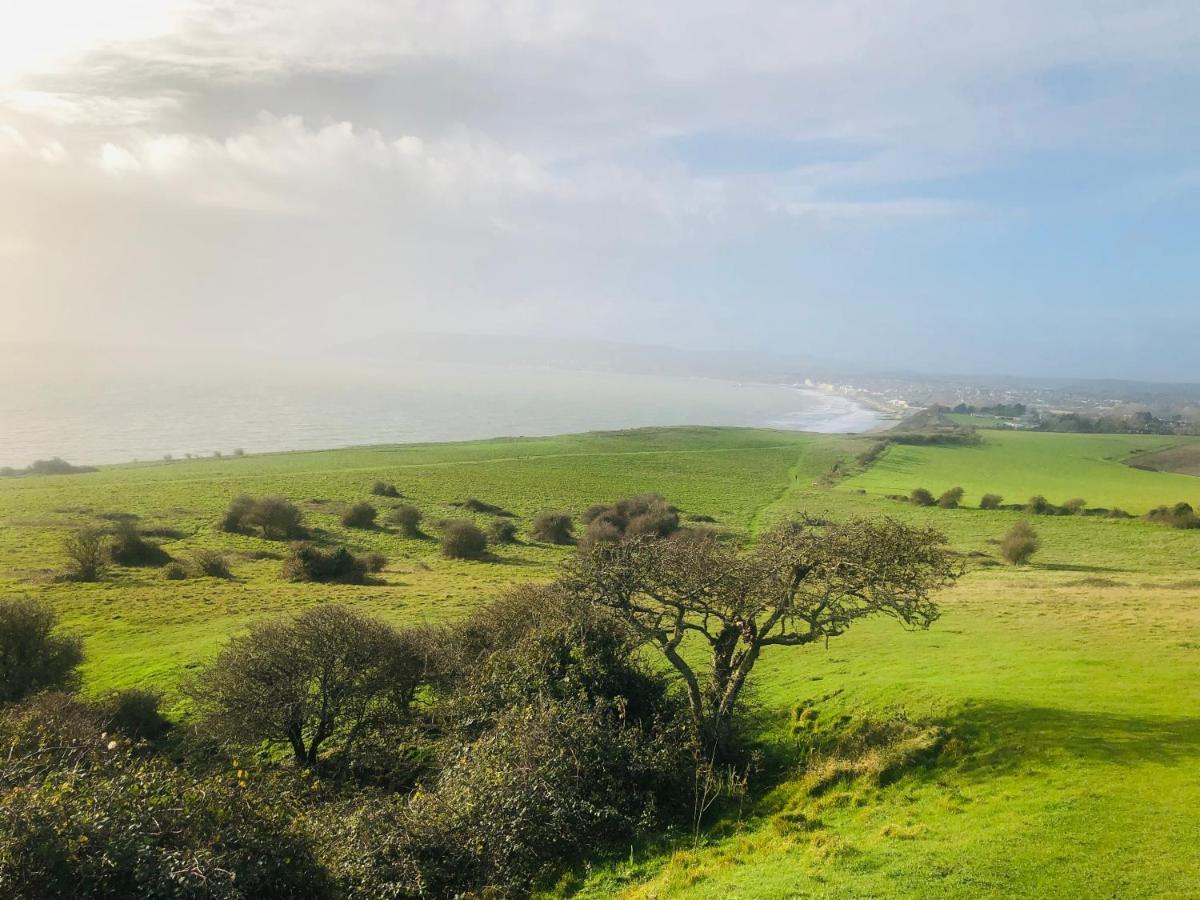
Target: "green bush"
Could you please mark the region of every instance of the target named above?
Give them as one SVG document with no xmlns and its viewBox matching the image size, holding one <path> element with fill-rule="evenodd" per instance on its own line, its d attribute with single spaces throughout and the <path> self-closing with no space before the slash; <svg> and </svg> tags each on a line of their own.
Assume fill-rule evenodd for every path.
<svg viewBox="0 0 1200 900">
<path fill-rule="evenodd" d="M 947 509 L 953 509 L 958 508 L 965 493 L 963 487 L 953 487 L 942 494 L 938 499 L 937 504 L 940 508 Z"/>
<path fill-rule="evenodd" d="M 387 558 L 384 554 L 377 552 L 371 552 L 363 555 L 361 558 L 367 571 L 371 573 L 377 573 L 383 570 L 386 566 L 387 562 Z"/>
<path fill-rule="evenodd" d="M 1001 542 L 1001 554 L 1006 561 L 1015 565 L 1025 565 L 1041 546 L 1036 530 L 1027 522 L 1021 521 L 1014 524 Z"/>
<path fill-rule="evenodd" d="M 377 515 L 377 509 L 368 502 L 360 502 L 353 505 L 342 515 L 341 520 L 342 525 L 349 528 L 368 529 L 375 527 Z"/>
<path fill-rule="evenodd" d="M 84 527 L 68 535 L 63 542 L 63 550 L 69 561 L 66 577 L 72 580 L 84 582 L 94 582 L 99 580 L 108 568 L 109 556 L 105 535 L 98 528 Z"/>
<path fill-rule="evenodd" d="M 58 633 L 58 615 L 47 603 L 27 598 L 0 599 L 0 704 L 17 701 L 37 691 L 53 688 L 74 687 L 77 683 L 77 668 L 83 659 L 82 641 L 78 636 Z"/>
<path fill-rule="evenodd" d="M 352 584 L 363 584 L 366 580 L 367 567 L 364 561 L 342 546 L 326 552 L 310 544 L 297 544 L 284 561 L 281 572 L 283 579 L 294 582 L 314 582 Z"/>
<path fill-rule="evenodd" d="M 980 500 L 979 507 L 981 509 L 991 510 L 998 509 L 1003 501 L 1003 496 L 992 493 L 988 493 L 983 495 Z"/>
<path fill-rule="evenodd" d="M 188 576 L 188 568 L 177 560 L 167 564 L 163 569 L 163 577 L 167 580 L 185 580 Z"/>
<path fill-rule="evenodd" d="M 376 480 L 371 490 L 372 495 L 390 498 L 399 498 L 401 495 L 395 485 Z"/>
<path fill-rule="evenodd" d="M 1068 515 L 1075 515 L 1082 514 L 1086 509 L 1086 500 L 1082 498 L 1073 498 L 1065 501 L 1061 506 L 1062 513 Z"/>
<path fill-rule="evenodd" d="M 1028 500 L 1025 507 L 1025 511 L 1030 514 L 1041 515 L 1051 515 L 1055 513 L 1055 508 L 1043 495 L 1035 495 Z"/>
<path fill-rule="evenodd" d="M 574 542 L 573 532 L 573 524 L 570 514 L 564 511 L 543 510 L 535 515 L 530 531 L 530 535 L 534 540 L 559 545 L 570 544 Z"/>
<path fill-rule="evenodd" d="M 132 520 L 126 519 L 118 522 L 114 530 L 109 552 L 111 561 L 119 565 L 134 567 L 153 566 L 163 566 L 171 561 L 171 557 L 159 544 L 145 539 Z"/>
<path fill-rule="evenodd" d="M 398 529 L 401 534 L 407 537 L 416 537 L 421 535 L 420 524 L 422 517 L 421 511 L 414 506 L 405 504 L 394 507 L 388 514 L 387 521 Z"/>
<path fill-rule="evenodd" d="M 231 579 L 233 576 L 225 556 L 222 552 L 212 549 L 201 549 L 194 552 L 191 559 L 191 565 L 195 572 L 201 576 L 225 579 Z"/>
<path fill-rule="evenodd" d="M 517 525 L 510 520 L 501 518 L 494 518 L 488 525 L 487 535 L 489 543 L 496 544 L 510 544 L 515 542 L 517 537 Z"/>
<path fill-rule="evenodd" d="M 274 540 L 296 539 L 304 536 L 303 517 L 299 508 L 286 499 L 278 497 L 268 497 L 257 499 L 245 495 L 235 497 L 220 523 L 221 530 L 234 533 L 244 533 L 258 528 L 263 538 Z"/>
<path fill-rule="evenodd" d="M 912 490 L 909 497 L 910 502 L 917 506 L 928 507 L 934 506 L 936 501 L 931 492 L 921 486 Z"/>
<path fill-rule="evenodd" d="M 452 520 L 443 524 L 443 533 L 441 543 L 441 553 L 450 559 L 478 560 L 486 554 L 488 543 L 485 534 L 473 523 L 463 520 Z"/>
</svg>

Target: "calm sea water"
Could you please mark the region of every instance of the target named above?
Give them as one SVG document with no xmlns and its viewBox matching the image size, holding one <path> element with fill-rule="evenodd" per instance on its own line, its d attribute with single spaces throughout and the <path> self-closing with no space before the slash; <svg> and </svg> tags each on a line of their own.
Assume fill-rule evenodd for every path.
<svg viewBox="0 0 1200 900">
<path fill-rule="evenodd" d="M 522 435 L 530 436 L 655 425 L 742 425 L 825 432 L 865 432 L 880 424 L 877 414 L 844 398 L 784 385 L 742 384 L 705 378 L 578 372 L 532 367 L 448 366 L 354 366 L 322 361 L 254 366 L 194 358 L 162 358 L 132 366 L 125 360 L 55 358 L 10 354 L 0 362 L 0 465 L 24 466 L 35 459 L 58 455 L 76 463 L 109 463 L 235 450 L 254 452 Z"/>
</svg>

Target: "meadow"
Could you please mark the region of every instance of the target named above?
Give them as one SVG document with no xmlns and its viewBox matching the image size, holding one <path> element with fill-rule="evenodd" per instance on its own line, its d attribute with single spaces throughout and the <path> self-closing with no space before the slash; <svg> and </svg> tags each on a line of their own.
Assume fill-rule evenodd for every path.
<svg viewBox="0 0 1200 900">
<path fill-rule="evenodd" d="M 871 444 L 869 439 L 754 430 L 688 428 L 286 454 L 111 467 L 91 474 L 0 480 L 0 594 L 47 598 L 86 639 L 85 691 L 97 694 L 140 683 L 167 689 L 249 621 L 335 599 L 400 623 L 453 619 L 508 583 L 549 578 L 570 550 L 522 539 L 480 562 L 442 560 L 435 540 L 343 528 L 339 515 L 350 503 L 366 499 L 375 480 L 391 482 L 432 521 L 464 514 L 454 503 L 473 496 L 513 511 L 523 532 L 534 512 L 551 507 L 571 510 L 636 492 L 659 491 L 688 515 L 712 516 L 719 527 L 747 537 L 774 521 L 803 512 L 835 518 L 888 515 L 941 529 L 969 569 L 958 585 L 940 598 L 944 615 L 929 631 L 907 632 L 884 620 L 862 624 L 824 647 L 771 649 L 754 673 L 755 733 L 768 761 L 752 779 L 749 799 L 713 815 L 699 839 L 682 832 L 570 870 L 552 893 L 593 897 L 992 896 L 1174 896 L 1194 894 L 1200 879 L 1200 573 L 1200 531 L 1171 529 L 1138 519 L 1034 517 L 1043 547 L 1028 567 L 1002 565 L 995 542 L 1023 513 L 1001 510 L 919 508 L 887 498 L 923 485 L 936 493 L 961 484 L 969 508 L 987 491 L 1018 503 L 1034 493 L 1141 513 L 1163 503 L 1200 500 L 1200 481 L 1188 475 L 1138 470 L 1124 464 L 1131 456 L 1191 444 L 1183 438 L 986 432 L 980 446 L 892 446 L 865 469 L 854 462 Z M 234 494 L 283 495 L 298 503 L 320 538 L 388 555 L 378 584 L 364 586 L 290 584 L 278 578 L 280 543 L 219 532 L 214 525 Z M 900 715 L 944 734 L 937 753 L 882 779 L 855 776 L 814 791 L 793 726 L 795 708 L 815 701 L 818 729 L 835 729 L 856 718 Z M 166 582 L 157 569 L 116 569 L 100 584 L 59 583 L 61 536 L 118 512 L 136 515 L 141 528 L 174 530 L 163 546 L 178 558 L 203 547 L 227 550 L 235 578 Z"/>
</svg>

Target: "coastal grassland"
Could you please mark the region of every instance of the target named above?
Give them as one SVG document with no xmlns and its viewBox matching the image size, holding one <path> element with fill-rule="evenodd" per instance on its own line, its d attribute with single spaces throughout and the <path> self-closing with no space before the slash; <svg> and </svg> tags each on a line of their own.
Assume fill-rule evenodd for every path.
<svg viewBox="0 0 1200 900">
<path fill-rule="evenodd" d="M 917 508 L 881 495 L 963 484 L 971 504 L 986 490 L 1020 501 L 1035 493 L 1142 511 L 1160 503 L 1200 497 L 1194 478 L 1134 470 L 1121 464 L 1134 448 L 1168 446 L 1178 438 L 988 432 L 981 447 L 893 447 L 864 472 L 853 463 L 871 443 L 867 439 L 729 429 L 666 429 L 539 439 L 360 449 L 106 468 L 89 475 L 0 481 L 0 593 L 46 597 L 87 639 L 86 691 L 138 685 L 167 687 L 246 623 L 333 598 L 400 623 L 457 617 L 507 583 L 550 577 L 570 550 L 528 542 L 498 548 L 492 562 L 444 561 L 433 540 L 342 528 L 339 515 L 350 502 L 366 499 L 375 480 L 392 483 L 432 521 L 464 511 L 449 504 L 473 496 L 509 509 L 526 525 L 541 507 L 572 509 L 639 491 L 658 491 L 690 514 L 712 515 L 735 534 L 750 534 L 798 512 L 834 518 L 887 515 L 942 530 L 969 570 L 958 586 L 941 597 L 943 617 L 927 632 L 906 632 L 887 620 L 863 623 L 826 646 L 768 651 L 753 675 L 754 733 L 767 759 L 746 803 L 713 810 L 697 844 L 689 832 L 670 835 L 568 874 L 555 893 L 594 897 L 1082 897 L 1190 895 L 1200 877 L 1200 533 L 1131 520 L 1036 516 L 1042 547 L 1028 567 L 1003 566 L 996 542 L 1022 513 L 999 510 Z M 166 549 L 183 559 L 197 548 L 224 548 L 237 579 L 166 582 L 155 569 L 119 569 L 95 585 L 53 582 L 63 533 L 117 511 L 136 513 L 143 528 L 177 528 Z M 283 544 L 218 532 L 214 525 L 231 496 L 281 494 L 299 503 L 319 540 L 388 554 L 380 584 L 363 586 L 288 584 L 277 577 Z M 792 733 L 793 710 L 811 700 L 818 730 L 833 734 L 859 718 L 905 717 L 942 735 L 935 748 L 881 779 L 852 774 L 817 789 L 804 767 L 804 744 Z"/>
<path fill-rule="evenodd" d="M 88 475 L 0 480 L 0 593 L 47 597 L 87 639 L 86 689 L 95 692 L 140 684 L 172 688 L 181 673 L 209 656 L 222 640 L 256 618 L 295 611 L 321 600 L 339 600 L 400 623 L 451 619 L 514 581 L 549 577 L 569 549 L 533 543 L 523 536 L 531 517 L 542 508 L 566 508 L 578 514 L 586 505 L 638 492 L 660 491 L 688 514 L 712 515 L 722 527 L 750 531 L 760 510 L 802 479 L 809 483 L 846 451 L 842 439 L 769 431 L 690 428 L 601 433 L 542 439 L 507 439 L 454 444 L 384 447 L 108 467 Z M 278 576 L 285 543 L 220 532 L 215 526 L 232 497 L 242 494 L 283 496 L 299 504 L 317 541 L 384 553 L 390 561 L 374 586 L 290 584 Z M 168 529 L 179 535 L 162 541 L 169 553 L 184 560 L 201 548 L 227 552 L 235 580 L 205 579 L 166 581 L 158 568 L 116 568 L 99 584 L 54 582 L 64 563 L 60 549 L 63 536 L 82 525 L 107 525 L 115 512 L 135 515 L 141 529 Z M 496 548 L 491 563 L 444 560 L 438 552 L 436 521 L 449 517 L 488 520 L 452 505 L 473 496 L 518 515 L 523 542 Z M 339 519 L 349 504 L 368 499 L 384 510 L 392 503 L 413 503 L 424 511 L 427 537 L 406 539 L 388 529 L 346 529 Z M 370 496 L 370 487 L 379 480 L 395 484 L 404 497 L 393 501 Z"/>
<path fill-rule="evenodd" d="M 914 487 L 925 486 L 936 494 L 957 484 L 965 489 L 967 505 L 975 505 L 984 493 L 998 493 L 1011 503 L 1022 503 L 1034 494 L 1042 494 L 1055 504 L 1074 497 L 1084 497 L 1092 507 L 1119 507 L 1137 515 L 1155 506 L 1183 501 L 1200 504 L 1200 481 L 1182 474 L 1144 471 L 1120 464 L 1135 455 L 1175 447 L 1200 446 L 1200 438 L 1143 435 L 1062 434 L 1025 432 L 987 431 L 979 445 L 968 447 L 948 445 L 894 445 L 867 471 L 842 483 L 844 490 L 863 489 L 875 495 L 908 494 Z"/>
</svg>

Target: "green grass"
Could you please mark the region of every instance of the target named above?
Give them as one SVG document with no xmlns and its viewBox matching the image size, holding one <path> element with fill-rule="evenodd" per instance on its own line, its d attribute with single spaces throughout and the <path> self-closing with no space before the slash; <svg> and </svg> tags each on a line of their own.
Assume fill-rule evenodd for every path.
<svg viewBox="0 0 1200 900">
<path fill-rule="evenodd" d="M 1143 471 L 1120 464 L 1133 454 L 1200 442 L 1194 438 L 1129 435 L 1105 435 L 991 431 L 984 433 L 982 444 L 974 447 L 893 445 L 869 471 L 843 483 L 843 490 L 864 489 L 873 494 L 908 494 L 914 487 L 925 486 L 936 494 L 957 484 L 966 490 L 965 503 L 974 505 L 984 493 L 999 493 L 1009 502 L 1023 502 L 1038 493 L 1057 503 L 1081 496 L 1092 506 L 1121 508 L 1140 514 L 1155 506 L 1185 500 L 1200 502 L 1200 483 L 1193 478 L 1173 473 Z"/>
<path fill-rule="evenodd" d="M 748 534 L 800 510 L 835 517 L 887 515 L 940 528 L 969 564 L 969 574 L 942 598 L 944 616 L 928 632 L 908 633 L 885 621 L 865 623 L 825 647 L 768 652 L 754 675 L 754 694 L 764 710 L 760 738 L 773 763 L 743 812 L 712 819 L 698 848 L 684 835 L 636 848 L 621 860 L 597 861 L 563 882 L 585 897 L 1084 897 L 1193 895 L 1200 880 L 1200 534 L 1134 520 L 1038 516 L 1043 548 L 1027 568 L 1002 566 L 994 542 L 1022 514 L 1005 511 L 920 509 L 883 498 L 921 484 L 937 492 L 961 483 L 971 504 L 986 490 L 1020 501 L 1036 493 L 1136 511 L 1200 495 L 1193 477 L 1134 470 L 1120 463 L 1134 450 L 1179 443 L 1173 438 L 987 432 L 982 447 L 893 447 L 870 469 L 831 486 L 825 476 L 835 461 L 854 459 L 867 444 L 859 439 L 742 430 L 671 429 L 555 438 L 353 450 L 108 468 L 91 475 L 0 481 L 0 593 L 43 595 L 87 638 L 86 691 L 136 684 L 170 685 L 246 622 L 333 598 L 400 622 L 456 617 L 505 584 L 550 576 L 569 550 L 526 543 L 501 549 L 492 563 L 444 562 L 433 542 L 342 529 L 337 515 L 379 480 L 393 482 L 432 519 L 458 513 L 449 503 L 472 495 L 508 508 L 527 520 L 543 506 L 573 509 L 637 491 L 658 490 L 689 513 L 713 514 L 724 527 Z M 819 720 L 905 708 L 912 719 L 940 723 L 951 737 L 939 757 L 882 786 L 859 777 L 813 796 L 787 724 L 794 705 L 833 693 Z M 291 585 L 278 580 L 278 561 L 246 558 L 278 544 L 219 533 L 212 527 L 231 495 L 282 493 L 302 503 L 310 523 L 359 549 L 380 549 L 390 558 L 380 586 Z M 237 581 L 164 582 L 155 570 L 119 570 L 99 585 L 53 583 L 61 534 L 112 510 L 137 513 L 145 526 L 178 527 L 186 536 L 166 545 L 175 555 L 217 545 L 231 552 Z"/>
</svg>

